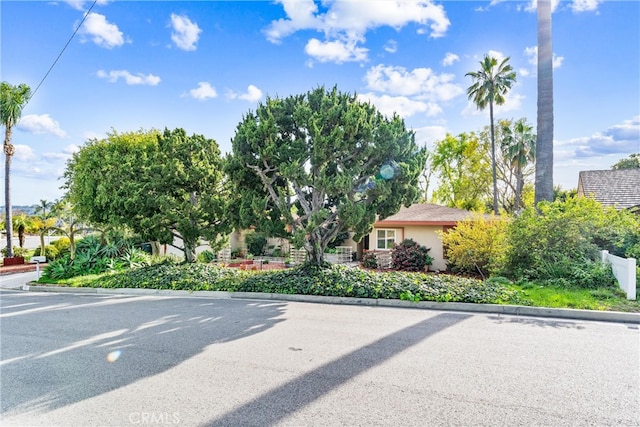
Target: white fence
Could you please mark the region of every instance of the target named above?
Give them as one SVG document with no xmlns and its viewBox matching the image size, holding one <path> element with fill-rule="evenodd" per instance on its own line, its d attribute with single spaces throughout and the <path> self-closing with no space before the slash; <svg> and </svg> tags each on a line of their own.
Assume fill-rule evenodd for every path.
<svg viewBox="0 0 640 427">
<path fill-rule="evenodd" d="M 306 261 L 307 253 L 305 249 L 296 249 L 292 247 L 290 250 L 290 258 L 291 262 L 296 263 L 303 263 Z"/>
<path fill-rule="evenodd" d="M 325 260 L 330 263 L 335 264 L 344 264 L 348 263 L 352 261 L 352 248 L 349 246 L 338 246 L 335 253 L 325 253 Z M 292 262 L 297 263 L 302 263 L 306 261 L 307 257 L 307 253 L 305 249 L 298 249 L 290 248 L 290 258 Z"/>
<path fill-rule="evenodd" d="M 613 272 L 622 290 L 626 292 L 628 300 L 636 300 L 636 285 L 637 281 L 636 274 L 636 258 L 623 258 L 610 254 L 607 250 L 603 250 L 601 253 L 602 262 L 606 262 L 611 264 Z"/>
<path fill-rule="evenodd" d="M 225 248 L 218 252 L 218 260 L 221 262 L 225 263 L 229 263 L 229 262 L 231 258 L 231 248 Z"/>
</svg>

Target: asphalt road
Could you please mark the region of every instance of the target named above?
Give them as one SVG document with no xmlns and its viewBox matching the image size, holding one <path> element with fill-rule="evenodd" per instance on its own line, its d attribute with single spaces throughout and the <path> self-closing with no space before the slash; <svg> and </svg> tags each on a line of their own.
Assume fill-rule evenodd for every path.
<svg viewBox="0 0 640 427">
<path fill-rule="evenodd" d="M 0 421 L 3 426 L 25 425 L 68 426 L 202 425 L 225 426 L 309 425 L 320 426 L 364 425 L 405 426 L 466 425 L 505 426 L 530 425 L 634 425 L 640 425 L 640 337 L 638 325 L 459 313 L 395 308 L 147 296 L 118 296 L 39 293 L 4 290 L 0 292 Z"/>
</svg>

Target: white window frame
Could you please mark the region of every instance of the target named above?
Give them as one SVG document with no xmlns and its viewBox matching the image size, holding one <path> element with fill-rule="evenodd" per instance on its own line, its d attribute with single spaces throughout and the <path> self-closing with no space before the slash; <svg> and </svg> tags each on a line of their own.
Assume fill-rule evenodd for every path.
<svg viewBox="0 0 640 427">
<path fill-rule="evenodd" d="M 397 235 L 397 229 L 376 229 L 375 238 L 375 250 L 392 250 L 393 245 L 396 241 Z M 379 247 L 380 240 L 385 240 L 385 247 Z M 380 238 L 379 235 L 380 232 L 384 232 L 384 237 Z M 390 248 L 388 247 L 390 240 L 392 240 Z M 391 237 L 390 233 L 393 233 Z"/>
</svg>

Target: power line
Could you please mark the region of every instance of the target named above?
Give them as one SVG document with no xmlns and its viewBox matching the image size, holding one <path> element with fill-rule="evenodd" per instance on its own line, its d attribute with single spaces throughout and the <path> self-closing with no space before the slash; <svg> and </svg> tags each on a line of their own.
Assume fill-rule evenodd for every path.
<svg viewBox="0 0 640 427">
<path fill-rule="evenodd" d="M 50 67 L 25 104 L 25 107 L 29 102 L 35 95 L 38 90 L 48 76 L 59 60 L 74 37 L 81 27 L 93 8 L 97 2 L 97 0 L 94 0 L 92 4 L 88 10 L 84 15 L 81 21 L 74 31 L 73 33 L 62 49 L 61 51 Z"/>
</svg>

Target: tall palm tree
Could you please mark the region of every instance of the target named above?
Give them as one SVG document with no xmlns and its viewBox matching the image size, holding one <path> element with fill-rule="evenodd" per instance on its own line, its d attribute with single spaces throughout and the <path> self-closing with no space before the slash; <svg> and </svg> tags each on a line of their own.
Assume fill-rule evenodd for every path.
<svg viewBox="0 0 640 427">
<path fill-rule="evenodd" d="M 508 63 L 510 58 L 508 57 L 499 62 L 496 58 L 486 55 L 480 63 L 480 70 L 476 72 L 470 72 L 465 75 L 472 77 L 473 83 L 467 90 L 468 97 L 475 103 L 478 109 L 482 110 L 489 106 L 490 118 L 490 126 L 492 158 L 493 194 L 493 208 L 494 214 L 498 214 L 497 180 L 496 169 L 495 137 L 494 120 L 494 105 L 500 105 L 504 104 L 505 100 L 504 96 L 516 81 L 516 74 Z"/>
<path fill-rule="evenodd" d="M 48 201 L 45 199 L 41 199 L 39 204 L 35 206 L 35 213 L 36 215 L 41 214 L 42 219 L 48 219 L 51 214 L 51 210 L 53 203 Z M 49 212 L 46 211 L 49 210 Z"/>
<path fill-rule="evenodd" d="M 23 109 L 30 97 L 31 91 L 28 85 L 22 84 L 15 86 L 5 82 L 0 82 L 0 120 L 5 127 L 5 135 L 3 149 L 5 156 L 5 204 L 6 216 L 5 220 L 7 244 L 7 257 L 13 257 L 12 234 L 13 230 L 12 225 L 12 214 L 10 192 L 10 174 L 11 158 L 15 153 L 15 148 L 11 142 L 13 126 L 17 124 L 22 114 Z"/>
<path fill-rule="evenodd" d="M 502 141 L 504 154 L 516 178 L 514 210 L 517 212 L 522 205 L 522 191 L 524 186 L 525 176 L 525 168 L 535 160 L 535 154 L 536 136 L 533 132 L 533 127 L 526 123 L 526 119 L 522 118 L 512 124 L 509 120 L 502 123 L 502 133 L 503 137 Z"/>
<path fill-rule="evenodd" d="M 537 107 L 537 133 L 536 156 L 535 191 L 535 204 L 543 200 L 553 201 L 553 127 L 554 123 L 553 104 L 553 56 L 552 51 L 551 4 L 550 0 L 538 0 L 537 5 L 538 45 L 537 74 L 538 84 Z"/>
</svg>

